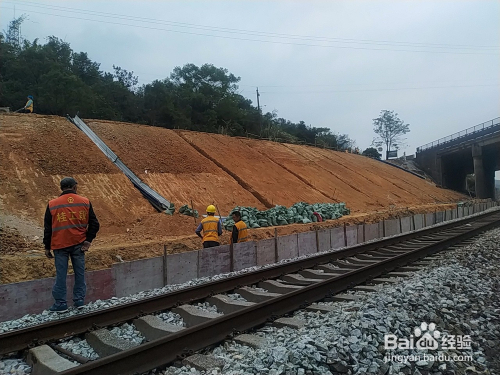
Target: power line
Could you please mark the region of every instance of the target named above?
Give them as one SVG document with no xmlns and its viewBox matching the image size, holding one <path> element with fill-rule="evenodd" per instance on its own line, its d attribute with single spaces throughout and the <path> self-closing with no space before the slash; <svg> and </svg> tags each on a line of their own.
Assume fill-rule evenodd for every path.
<svg viewBox="0 0 500 375">
<path fill-rule="evenodd" d="M 48 4 L 41 4 L 29 1 L 19 1 L 15 2 L 9 1 L 3 1 L 10 4 L 18 3 L 23 3 L 38 8 L 77 13 L 137 21 L 142 22 L 162 24 L 213 31 L 237 33 L 261 36 L 267 36 L 283 38 L 292 38 L 309 40 L 338 42 L 347 43 L 363 43 L 389 45 L 395 45 L 412 46 L 434 48 L 456 48 L 465 49 L 469 48 L 476 49 L 498 49 L 500 46 L 480 46 L 431 43 L 409 42 L 390 41 L 384 40 L 378 40 L 343 38 L 336 38 L 317 36 L 290 34 L 277 33 L 219 27 L 180 22 L 133 16 L 89 10 L 50 5 Z"/>
<path fill-rule="evenodd" d="M 317 36 L 290 34 L 267 32 L 253 30 L 237 29 L 203 25 L 188 23 L 141 17 L 112 13 L 102 12 L 77 8 L 73 8 L 43 4 L 27 1 L 19 1 L 15 2 L 9 1 L 3 1 L 10 4 L 21 3 L 40 8 L 60 11 L 77 13 L 137 21 L 142 22 L 162 24 L 213 31 L 218 31 L 263 36 L 268 36 L 286 38 L 293 38 L 309 40 L 326 41 L 352 43 L 394 45 L 412 46 L 434 48 L 445 48 L 476 49 L 498 49 L 500 46 L 462 45 L 453 44 L 433 43 L 407 42 L 379 40 L 344 38 L 336 38 Z"/>
<path fill-rule="evenodd" d="M 482 52 L 441 51 L 439 50 L 422 50 L 402 49 L 380 48 L 374 48 L 336 45 L 316 44 L 289 42 L 269 40 L 235 37 L 231 36 L 208 34 L 186 31 L 161 28 L 149 26 L 145 26 L 87 18 L 64 15 L 35 11 L 31 9 L 20 9 L 25 12 L 46 15 L 69 19 L 76 19 L 107 24 L 131 27 L 184 34 L 225 39 L 257 42 L 264 43 L 288 45 L 306 46 L 341 49 L 367 50 L 384 51 L 407 52 L 432 53 L 461 54 L 465 55 L 488 54 L 496 54 L 498 51 L 487 49 Z M 115 17 L 106 16 L 109 18 L 116 18 L 129 20 L 133 21 L 133 17 L 123 16 L 113 16 Z M 461 48 L 496 48 L 491 46 L 484 46 L 482 47 L 458 47 Z M 442 47 L 437 47 L 425 46 L 425 48 L 444 48 Z M 12 9 L 14 8 L 0 7 L 4 9 Z M 458 46 L 454 46 L 452 47 L 444 47 L 447 48 L 454 48 Z M 264 35 L 254 35 L 257 36 L 266 36 Z M 339 43 L 348 43 L 346 42 L 336 42 Z M 413 47 L 409 45 L 405 47 Z"/>
<path fill-rule="evenodd" d="M 353 83 L 331 84 L 305 85 L 258 85 L 259 87 L 272 88 L 295 88 L 318 87 L 327 87 L 350 86 L 368 86 L 387 85 L 391 85 L 412 84 L 418 82 L 380 82 L 376 83 Z M 453 83 L 474 82 L 485 81 L 490 82 L 499 79 L 497 78 L 486 78 L 488 79 L 470 80 L 450 80 L 436 81 L 436 80 L 425 82 L 419 81 L 418 84 L 427 83 Z M 238 84 L 238 86 L 251 87 L 256 87 L 256 85 Z"/>
<path fill-rule="evenodd" d="M 417 90 L 432 89 L 437 89 L 460 88 L 485 87 L 489 87 L 500 86 L 500 84 L 490 84 L 488 85 L 470 85 L 448 86 L 440 86 L 418 87 L 394 88 L 365 89 L 345 90 L 312 91 L 262 91 L 261 94 L 298 94 L 321 93 L 327 93 L 350 92 L 366 92 L 389 91 Z"/>
</svg>

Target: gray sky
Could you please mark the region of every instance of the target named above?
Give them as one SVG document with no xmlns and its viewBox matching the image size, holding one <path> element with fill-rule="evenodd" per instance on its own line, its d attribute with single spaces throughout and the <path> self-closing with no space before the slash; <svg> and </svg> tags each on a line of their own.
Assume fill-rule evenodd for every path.
<svg viewBox="0 0 500 375">
<path fill-rule="evenodd" d="M 4 0 L 0 2 L 0 26 L 2 30 L 13 17 L 15 4 L 17 17 L 25 12 L 29 17 L 22 28 L 22 35 L 29 40 L 54 35 L 70 43 L 73 50 L 87 52 L 92 60 L 100 62 L 103 70 L 110 71 L 113 64 L 135 72 L 143 83 L 167 77 L 174 67 L 190 63 L 198 64 L 209 63 L 226 68 L 240 78 L 241 94 L 255 101 L 255 86 L 259 87 L 264 111 L 277 110 L 279 116 L 297 122 L 301 120 L 316 127 L 328 127 L 337 132 L 349 134 L 361 149 L 368 147 L 374 135 L 372 121 L 382 109 L 395 110 L 404 121 L 411 125 L 406 148 L 399 152 L 414 153 L 416 147 L 463 129 L 500 116 L 500 1 L 325 1 L 216 1 L 40 1 L 32 3 L 26 1 Z M 95 12 L 112 13 L 101 17 Z M 142 21 L 130 17 L 142 17 Z"/>
</svg>

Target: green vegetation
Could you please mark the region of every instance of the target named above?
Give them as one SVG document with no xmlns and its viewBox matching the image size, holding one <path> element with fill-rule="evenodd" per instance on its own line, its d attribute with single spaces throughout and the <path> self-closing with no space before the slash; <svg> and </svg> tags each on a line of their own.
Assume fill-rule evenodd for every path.
<svg viewBox="0 0 500 375">
<path fill-rule="evenodd" d="M 11 22 L 7 31 L 0 35 L 0 106 L 7 106 L 15 110 L 25 105 L 27 95 L 34 95 L 35 113 L 65 116 L 79 113 L 79 117 L 139 123 L 168 128 L 177 128 L 241 136 L 247 135 L 268 138 L 272 140 L 314 144 L 343 150 L 352 146 L 353 142 L 348 136 L 332 133 L 329 128 L 318 128 L 306 125 L 303 121 L 296 123 L 277 117 L 276 112 L 261 114 L 251 101 L 238 93 L 238 83 L 241 79 L 226 70 L 206 63 L 200 67 L 190 64 L 175 68 L 168 78 L 138 86 L 138 79 L 134 74 L 118 66 L 113 66 L 114 73 L 100 71 L 100 64 L 91 60 L 85 52 L 75 53 L 67 43 L 54 36 L 48 37 L 46 44 L 41 44 L 37 39 L 32 42 L 21 38 L 19 31 L 24 18 L 20 17 Z"/>
<path fill-rule="evenodd" d="M 382 155 L 380 154 L 376 148 L 372 147 L 365 149 L 362 153 L 362 155 L 380 160 Z"/>
<path fill-rule="evenodd" d="M 391 150 L 397 150 L 403 145 L 405 140 L 404 135 L 410 132 L 409 124 L 405 124 L 402 120 L 398 118 L 398 114 L 393 111 L 386 110 L 382 110 L 379 117 L 373 120 L 374 130 L 377 136 L 372 143 L 377 147 L 384 145 L 386 146 L 386 158 Z"/>
</svg>

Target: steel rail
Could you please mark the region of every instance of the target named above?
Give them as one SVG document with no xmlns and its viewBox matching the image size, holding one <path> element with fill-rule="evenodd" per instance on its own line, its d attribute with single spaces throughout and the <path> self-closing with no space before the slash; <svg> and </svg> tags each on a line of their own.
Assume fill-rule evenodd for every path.
<svg viewBox="0 0 500 375">
<path fill-rule="evenodd" d="M 310 303 L 315 302 L 381 275 L 419 259 L 438 252 L 472 237 L 484 231 L 500 225 L 500 215 L 493 220 L 489 220 L 484 223 L 479 221 L 470 227 L 464 227 L 464 232 L 452 235 L 435 243 L 397 255 L 389 259 L 378 262 L 320 282 L 238 311 L 186 329 L 179 332 L 141 345 L 135 348 L 128 350 L 61 372 L 61 375 L 93 374 L 98 375 L 120 374 L 124 375 L 142 373 L 168 364 L 184 354 L 189 354 L 227 339 L 234 331 L 244 331 L 263 324 L 271 318 L 282 315 L 303 307 Z"/>
<path fill-rule="evenodd" d="M 340 250 L 321 254 L 307 258 L 264 268 L 251 273 L 238 275 L 192 287 L 182 289 L 162 295 L 148 298 L 110 308 L 77 315 L 75 316 L 0 334 L 0 354 L 5 354 L 35 346 L 53 340 L 84 333 L 94 329 L 109 326 L 196 300 L 202 299 L 212 295 L 229 291 L 241 286 L 254 284 L 267 279 L 277 278 L 285 274 L 294 273 L 307 268 L 311 268 L 324 263 L 389 246 L 421 237 L 469 223 L 483 217 L 488 217 L 498 211 L 492 211 L 477 216 L 465 218 L 461 220 L 396 236 L 365 244 L 360 244 Z"/>
</svg>

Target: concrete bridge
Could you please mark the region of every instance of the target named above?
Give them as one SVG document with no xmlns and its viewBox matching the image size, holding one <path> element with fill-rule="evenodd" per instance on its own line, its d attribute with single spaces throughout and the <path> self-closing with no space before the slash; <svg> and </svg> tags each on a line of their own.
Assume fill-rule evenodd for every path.
<svg viewBox="0 0 500 375">
<path fill-rule="evenodd" d="M 437 184 L 443 187 L 466 193 L 466 179 L 468 174 L 475 174 L 475 189 L 477 198 L 495 198 L 495 171 L 500 170 L 500 117 L 494 119 L 432 142 L 417 148 L 416 159 L 417 164 L 435 180 Z"/>
</svg>

